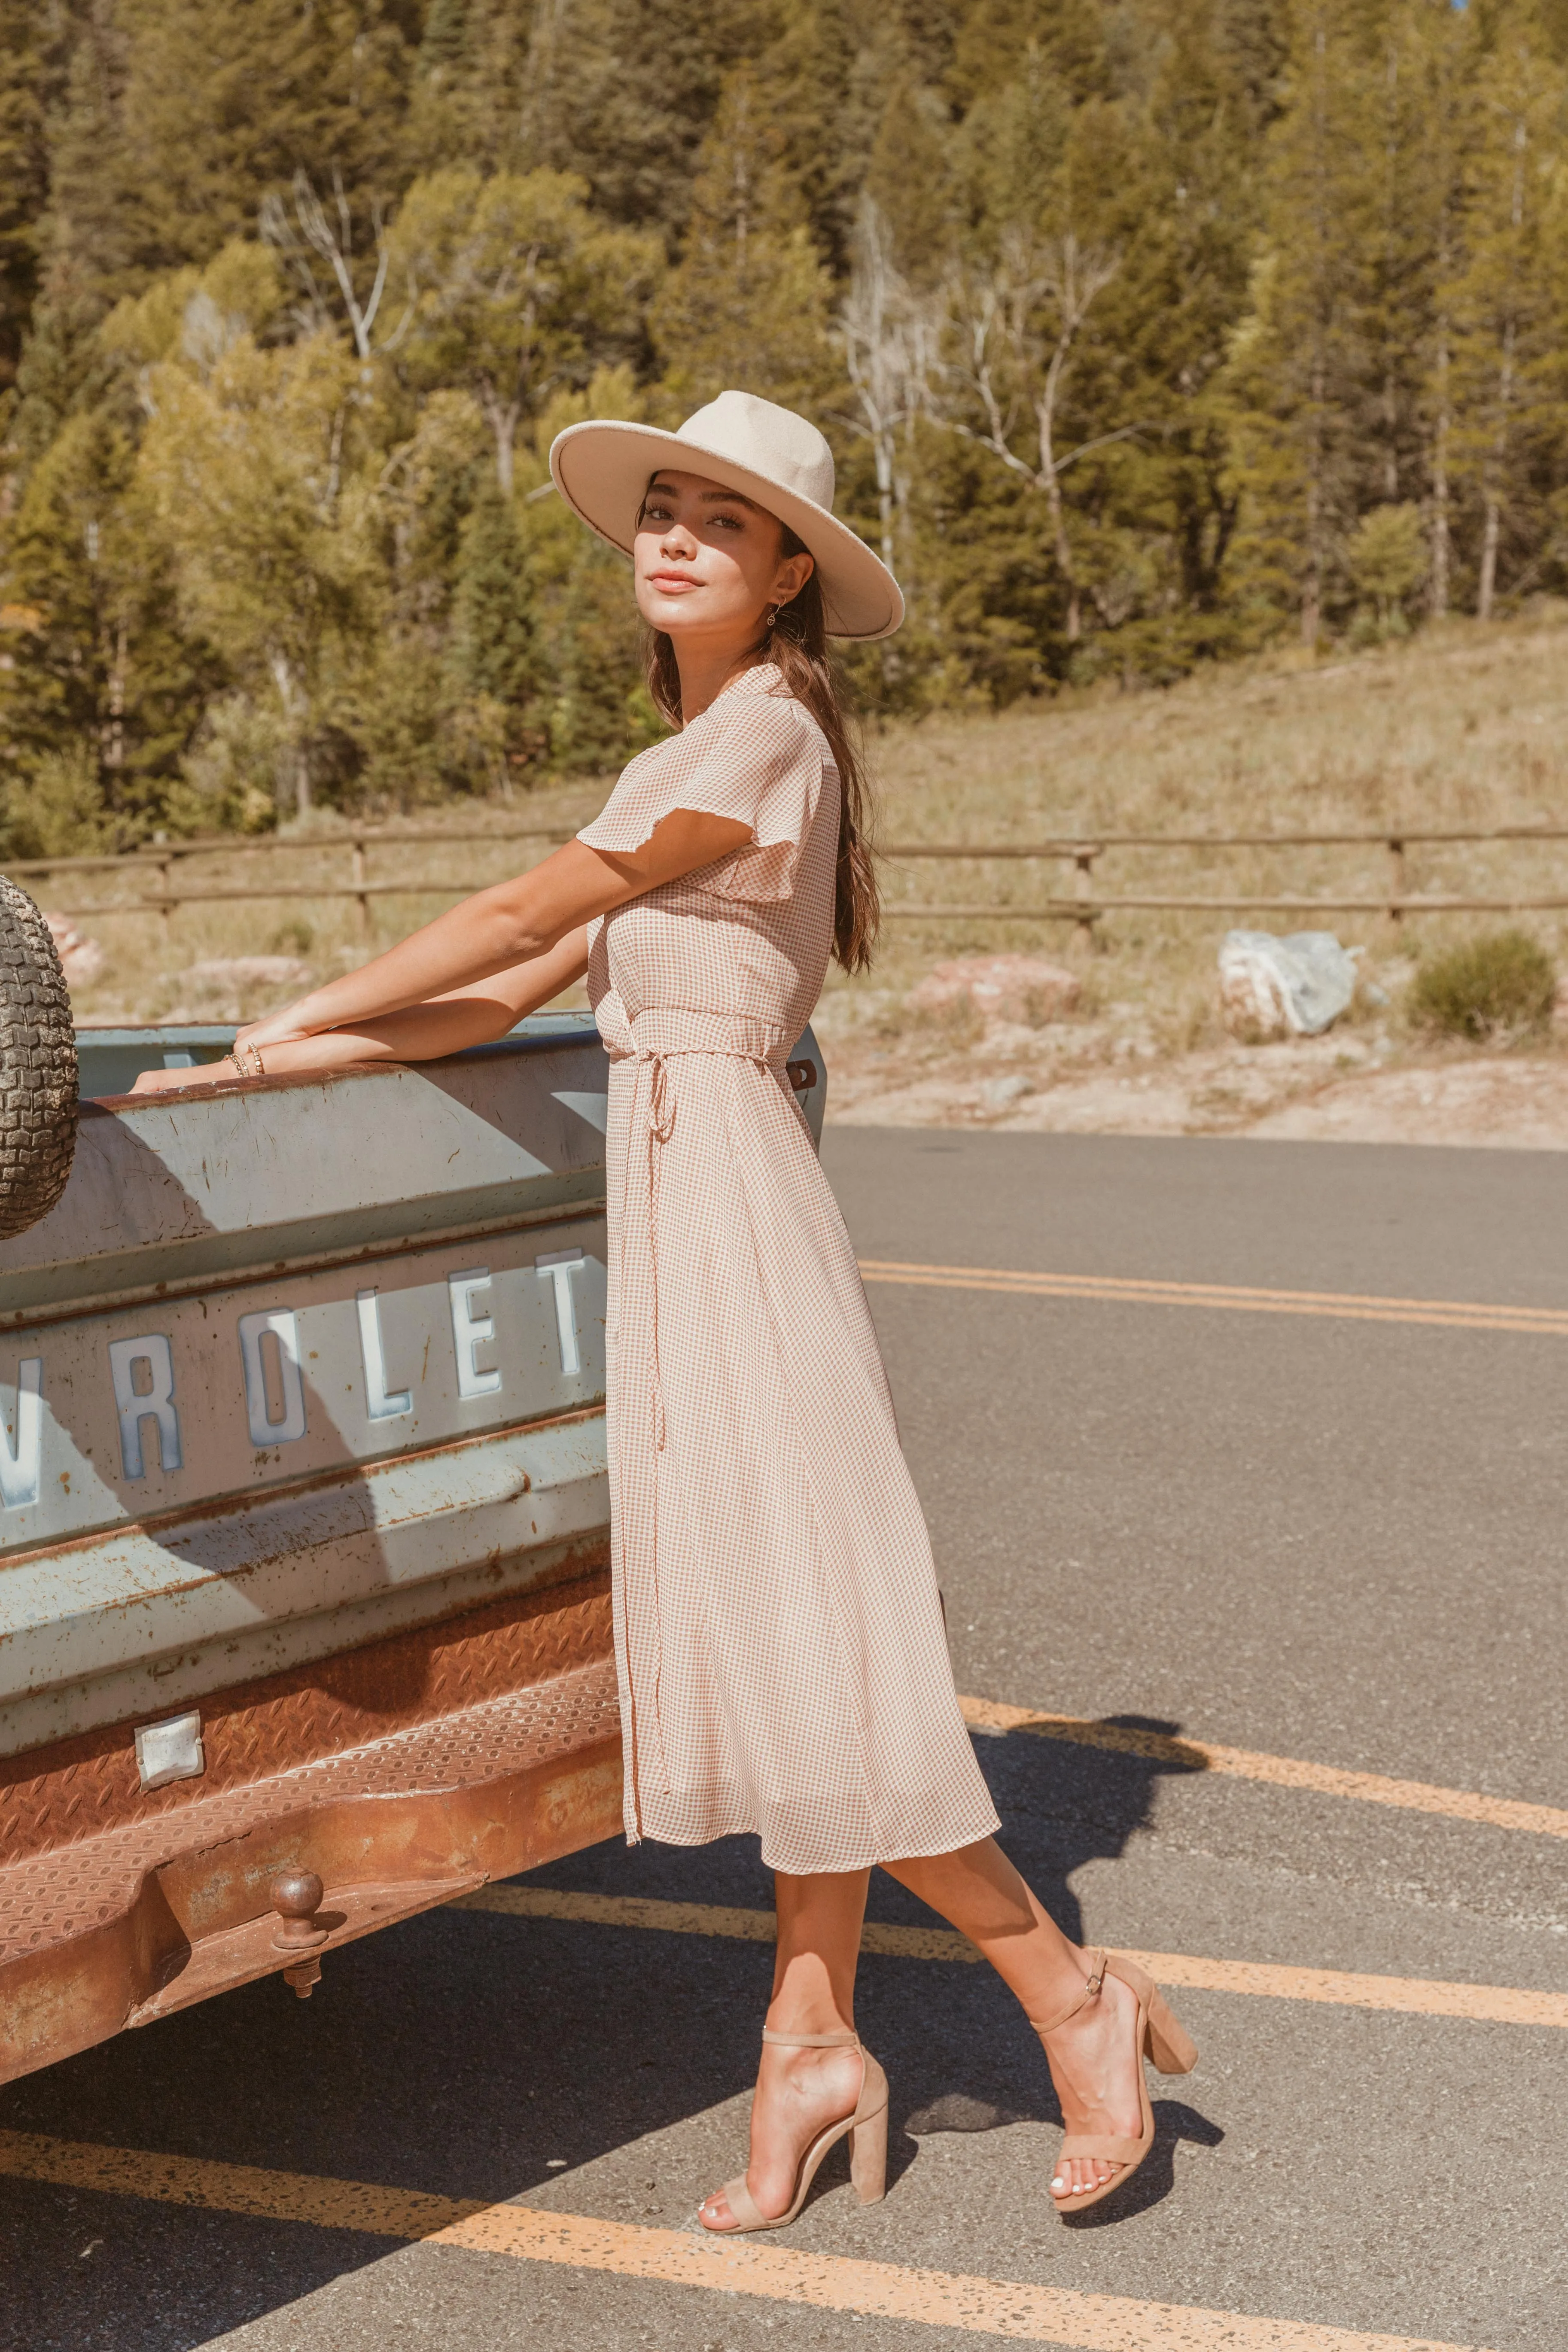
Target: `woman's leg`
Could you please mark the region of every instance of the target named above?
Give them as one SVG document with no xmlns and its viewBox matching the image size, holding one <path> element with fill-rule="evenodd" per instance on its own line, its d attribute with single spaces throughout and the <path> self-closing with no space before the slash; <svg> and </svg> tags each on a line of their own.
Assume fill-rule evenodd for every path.
<svg viewBox="0 0 1568 2352">
<path fill-rule="evenodd" d="M 777 1941 L 773 1994 L 765 2022 L 773 2032 L 820 2034 L 853 2027 L 853 1993 L 869 1871 L 798 1875 L 775 1873 Z M 760 2210 L 771 2219 L 791 2204 L 804 2152 L 823 2127 L 854 2110 L 861 2084 L 861 2060 L 854 2048 L 791 2049 L 764 2043 L 752 2114 L 748 2189 Z M 721 2191 L 706 2200 L 699 2213 L 706 2227 L 721 2230 L 731 2227 L 732 2219 Z"/>
<path fill-rule="evenodd" d="M 887 1863 L 887 1872 L 973 1940 L 1017 1997 L 1037 2030 L 1067 2011 L 1083 1991 L 1089 1971 L 1089 1956 L 1065 1937 L 991 1837 L 945 1855 Z M 1142 2127 L 1136 2044 L 1137 2002 L 1129 1988 L 1108 1974 L 1099 1995 L 1042 2040 L 1068 2129 L 1137 2138 Z M 1074 2191 L 1098 2187 L 1122 2168 L 1103 2160 L 1079 2158 L 1060 2162 L 1049 2186 L 1058 2202 L 1070 2205 Z"/>
</svg>

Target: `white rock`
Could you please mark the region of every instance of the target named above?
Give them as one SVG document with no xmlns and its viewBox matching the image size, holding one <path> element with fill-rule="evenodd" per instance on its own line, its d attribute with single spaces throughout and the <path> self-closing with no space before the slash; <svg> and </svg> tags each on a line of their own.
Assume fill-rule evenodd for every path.
<svg viewBox="0 0 1568 2352">
<path fill-rule="evenodd" d="M 1359 949 L 1345 950 L 1331 933 L 1297 933 L 1281 938 L 1268 933 L 1239 929 L 1227 932 L 1219 951 L 1220 1007 L 1226 1026 L 1243 1042 L 1268 1043 L 1323 1033 L 1351 1003 L 1356 984 Z"/>
</svg>

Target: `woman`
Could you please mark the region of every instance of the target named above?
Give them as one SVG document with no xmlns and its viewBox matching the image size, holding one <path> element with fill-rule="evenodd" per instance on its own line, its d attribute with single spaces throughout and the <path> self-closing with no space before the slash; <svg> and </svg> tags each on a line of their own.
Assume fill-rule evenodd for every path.
<svg viewBox="0 0 1568 2352">
<path fill-rule="evenodd" d="M 754 1831 L 776 1879 L 778 1955 L 752 2117 L 749 2169 L 699 2209 L 708 2230 L 742 2232 L 792 2221 L 826 2150 L 847 2134 L 860 2199 L 884 2194 L 887 2083 L 853 2031 L 853 1990 L 870 1865 L 878 1863 L 973 1941 L 1016 1994 L 1044 2043 L 1068 2127 L 1050 2191 L 1063 2210 L 1087 2210 L 1141 2163 L 1153 2137 L 1142 2059 L 1184 2073 L 1196 2052 L 1134 1964 L 1079 1948 L 1059 1931 L 994 1842 L 997 1822 L 957 1706 L 928 1538 L 907 1470 L 853 1253 L 782 1066 L 820 991 L 830 950 L 849 971 L 867 963 L 877 924 L 876 885 L 859 828 L 862 787 L 826 657 L 826 635 L 879 638 L 900 625 L 903 602 L 887 569 L 832 513 L 833 458 L 814 426 L 769 403 L 728 391 L 674 433 L 595 422 L 563 433 L 551 453 L 554 484 L 590 529 L 634 557 L 637 606 L 651 633 L 650 687 L 676 733 L 630 762 L 599 819 L 530 874 L 475 896 L 382 957 L 243 1032 L 233 1058 L 247 1074 L 439 1055 L 498 1034 L 585 974 L 612 1066 L 607 1157 L 609 1424 L 616 1654 L 624 1735 L 626 1833 L 686 1844 Z"/>
</svg>

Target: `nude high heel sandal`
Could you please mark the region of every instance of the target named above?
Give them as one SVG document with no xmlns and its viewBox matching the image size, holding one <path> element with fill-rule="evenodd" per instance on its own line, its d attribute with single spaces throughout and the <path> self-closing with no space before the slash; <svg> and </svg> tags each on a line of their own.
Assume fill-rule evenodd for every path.
<svg viewBox="0 0 1568 2352">
<path fill-rule="evenodd" d="M 1099 1951 L 1093 1955 L 1094 1968 L 1079 1997 L 1039 2032 L 1043 2037 L 1068 2021 L 1099 1994 L 1107 1972 L 1131 1989 L 1137 2000 L 1136 2046 L 1140 2062 L 1137 2070 L 1142 2112 L 1142 2130 L 1139 2139 L 1069 2132 L 1064 2135 L 1057 2162 L 1077 2158 L 1116 2163 L 1122 2168 L 1101 2186 L 1051 2199 L 1061 2211 L 1078 2214 L 1122 2187 L 1149 2154 L 1154 2137 L 1154 2121 L 1142 2064 L 1147 2059 L 1163 2074 L 1184 2074 L 1194 2070 L 1198 2051 L 1151 1979 L 1136 1963 L 1122 1956 Z"/>
<path fill-rule="evenodd" d="M 862 2205 L 877 2201 L 885 2196 L 889 2086 L 883 2069 L 849 2029 L 814 2036 L 763 2030 L 763 2042 L 777 2046 L 818 2048 L 852 2047 L 860 2052 L 863 2067 L 861 2089 L 853 2113 L 825 2127 L 807 2148 L 802 2160 L 793 2200 L 786 2211 L 772 2219 L 763 2214 L 749 2193 L 744 2174 L 718 2191 L 728 2203 L 734 2223 L 732 2230 L 718 2229 L 711 2233 L 723 2236 L 786 2227 L 799 2216 L 816 2174 L 827 2153 L 847 2134 L 849 2137 L 852 2182 Z"/>
</svg>

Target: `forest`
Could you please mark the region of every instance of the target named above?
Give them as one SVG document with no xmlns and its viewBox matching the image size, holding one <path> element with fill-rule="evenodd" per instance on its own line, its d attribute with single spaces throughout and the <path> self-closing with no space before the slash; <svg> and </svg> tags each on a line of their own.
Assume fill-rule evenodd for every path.
<svg viewBox="0 0 1568 2352">
<path fill-rule="evenodd" d="M 1133 689 L 1282 640 L 1326 652 L 1568 593 L 1568 0 L 0 0 L 0 855 L 120 850 L 158 834 L 257 833 L 327 810 L 393 811 L 616 766 L 661 730 L 645 688 L 626 568 L 561 509 L 544 459 L 562 425 L 592 414 L 675 423 L 724 385 L 739 385 L 807 411 L 835 444 L 841 512 L 888 558 L 910 597 L 907 629 L 847 663 L 868 715 L 991 709 L 1104 678 Z"/>
</svg>

